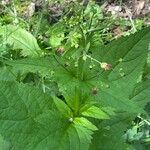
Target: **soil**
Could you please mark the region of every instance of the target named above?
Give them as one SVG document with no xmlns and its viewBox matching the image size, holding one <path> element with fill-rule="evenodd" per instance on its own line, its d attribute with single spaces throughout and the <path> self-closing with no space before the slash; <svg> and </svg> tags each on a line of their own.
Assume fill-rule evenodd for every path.
<svg viewBox="0 0 150 150">
<path fill-rule="evenodd" d="M 110 0 L 112 1 L 107 1 L 102 4 L 103 9 L 104 7 L 104 12 L 106 13 L 110 12 L 113 15 L 117 17 L 128 18 L 126 19 L 130 18 L 133 19 L 147 17 L 147 19 L 145 23 L 149 25 L 150 25 L 150 0 L 126 0 L 122 1 L 120 0 L 120 2 L 116 1 L 112 0 L 114 1 Z"/>
<path fill-rule="evenodd" d="M 95 0 L 97 4 L 98 4 L 102 7 L 104 14 L 110 13 L 115 17 L 120 17 L 128 19 L 133 19 L 147 17 L 146 21 L 145 19 L 145 24 L 148 25 L 150 25 L 150 0 Z M 87 5 L 90 0 L 64 0 L 62 3 L 61 0 L 57 0 L 57 1 L 50 2 L 49 6 L 47 8 L 49 12 L 52 16 L 52 18 L 56 19 L 56 21 L 58 21 L 63 11 L 71 3 L 75 1 L 80 1 L 84 6 L 88 6 Z M 43 6 L 43 1 L 41 0 L 32 0 L 30 1 L 32 4 L 29 4 L 28 10 L 26 10 L 32 12 L 30 13 L 27 12 L 27 15 L 28 13 L 30 18 L 34 12 L 40 10 Z M 13 1 L 11 0 L 2 0 L 1 4 L 2 2 L 4 5 L 8 5 Z M 33 12 L 31 9 L 32 8 L 35 10 Z M 32 5 L 32 7 L 30 7 L 30 5 Z M 23 2 L 25 1 L 23 0 L 22 0 Z M 58 20 L 57 19 L 58 17 Z"/>
</svg>

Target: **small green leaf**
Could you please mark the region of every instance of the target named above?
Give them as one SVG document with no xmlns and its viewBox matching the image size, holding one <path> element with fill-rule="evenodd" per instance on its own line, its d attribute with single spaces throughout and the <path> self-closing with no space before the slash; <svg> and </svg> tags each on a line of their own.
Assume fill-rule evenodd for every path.
<svg viewBox="0 0 150 150">
<path fill-rule="evenodd" d="M 50 27 L 49 32 L 50 36 L 49 43 L 51 46 L 55 48 L 56 47 L 60 46 L 62 41 L 63 41 L 65 37 L 64 36 L 64 30 L 65 30 L 63 25 L 61 24 L 63 23 L 58 23 L 54 25 L 55 26 Z"/>
<path fill-rule="evenodd" d="M 53 97 L 54 102 L 58 110 L 66 117 L 73 117 L 72 111 L 70 109 L 67 105 L 67 104 L 64 103 L 66 102 L 62 102 L 64 101 L 56 97 Z"/>
<path fill-rule="evenodd" d="M 95 106 L 93 106 L 91 107 L 86 110 L 82 112 L 82 115 L 94 118 L 101 119 L 109 119 L 109 116 L 103 111 L 99 108 Z"/>
<path fill-rule="evenodd" d="M 49 42 L 52 47 L 57 47 L 61 45 L 61 43 L 63 40 L 64 39 L 63 35 L 58 36 L 60 37 L 56 36 L 52 36 L 49 41 Z"/>
<path fill-rule="evenodd" d="M 85 127 L 93 131 L 99 130 L 98 129 L 98 128 L 88 120 L 85 118 L 82 117 L 78 118 L 79 117 L 75 118 L 74 123 Z"/>
</svg>

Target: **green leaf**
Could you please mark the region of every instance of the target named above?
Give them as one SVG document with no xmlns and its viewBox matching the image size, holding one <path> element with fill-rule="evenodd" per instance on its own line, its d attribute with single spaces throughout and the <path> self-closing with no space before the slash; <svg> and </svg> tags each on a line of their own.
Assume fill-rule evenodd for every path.
<svg viewBox="0 0 150 150">
<path fill-rule="evenodd" d="M 15 81 L 16 77 L 16 75 L 13 71 L 12 68 L 4 66 L 5 67 L 0 67 L 0 81 Z"/>
<path fill-rule="evenodd" d="M 79 118 L 75 118 L 74 123 L 85 127 L 86 128 L 91 129 L 89 130 L 95 131 L 99 129 L 93 124 L 85 118 L 81 117 Z"/>
<path fill-rule="evenodd" d="M 51 26 L 49 33 L 50 31 L 50 36 L 49 43 L 51 46 L 55 48 L 56 47 L 60 46 L 65 37 L 64 36 L 64 30 L 65 30 L 63 25 L 61 24 L 63 23 L 59 23 L 55 24 L 52 28 Z"/>
<path fill-rule="evenodd" d="M 60 99 L 56 97 L 53 97 L 54 101 L 55 104 L 57 108 L 61 113 L 62 114 L 67 117 L 70 118 L 68 117 L 72 118 L 73 116 L 72 112 L 68 106 L 66 106 L 68 105 L 64 103 L 63 100 Z"/>
<path fill-rule="evenodd" d="M 49 41 L 49 42 L 52 47 L 56 47 L 60 46 L 62 41 L 63 41 L 64 38 L 63 35 L 59 35 L 59 37 L 57 36 L 52 36 Z"/>
<path fill-rule="evenodd" d="M 115 109 L 111 107 L 102 107 L 101 109 L 105 112 L 110 116 L 115 116 L 116 114 L 115 113 Z"/>
<path fill-rule="evenodd" d="M 13 49 L 19 49 L 23 50 L 21 52 L 23 56 L 27 56 L 36 57 L 42 55 L 42 52 L 40 48 L 37 43 L 37 40 L 33 37 L 34 36 L 25 30 L 19 27 L 18 27 L 11 25 L 6 25 L 8 26 L 4 26 L 0 27 L 0 34 L 3 38 L 4 44 L 8 44 L 13 46 Z"/>
<path fill-rule="evenodd" d="M 93 53 L 93 57 L 102 62 L 106 62 L 112 64 L 113 68 L 109 71 L 101 71 L 97 69 L 97 73 L 93 72 L 98 75 L 91 75 L 94 77 L 91 82 L 93 82 L 93 87 L 96 86 L 100 91 L 96 96 L 100 103 L 106 106 L 114 107 L 116 109 L 120 111 L 131 111 L 136 112 L 140 111 L 138 107 L 132 102 L 128 99 L 132 93 L 132 91 L 137 83 L 141 80 L 142 75 L 147 56 L 150 36 L 150 28 L 147 28 L 135 34 L 128 37 L 122 38 L 113 42 L 107 46 L 102 48 L 98 50 L 94 50 Z M 121 75 L 124 74 L 123 76 Z M 128 108 L 130 107 L 131 109 Z"/>
<path fill-rule="evenodd" d="M 16 60 L 0 60 L 4 63 L 8 65 L 13 67 L 13 70 L 17 71 L 21 71 L 25 73 L 31 72 L 35 73 L 39 72 L 38 73 L 45 75 L 51 74 L 57 66 L 58 65 L 55 61 L 52 55 L 51 57 L 47 57 L 43 58 L 44 57 L 38 58 L 27 58 Z"/>
<path fill-rule="evenodd" d="M 128 145 L 125 141 L 123 137 L 124 133 L 124 132 L 129 124 L 131 120 L 126 118 L 128 117 L 126 116 L 122 116 L 120 113 L 117 117 L 119 118 L 113 118 L 110 120 L 105 121 L 102 123 L 97 123 L 97 125 L 96 125 L 99 129 L 93 136 L 92 145 L 91 143 L 90 150 L 96 150 L 100 149 L 105 150 L 118 150 L 118 148 L 122 150 L 136 150 L 131 146 L 133 145 Z"/>
<path fill-rule="evenodd" d="M 93 132 L 90 130 L 84 127 L 77 124 L 74 124 L 69 130 L 68 134 L 70 138 L 70 142 L 68 148 L 64 149 L 66 148 L 61 147 L 60 150 L 62 149 L 65 150 L 63 149 L 68 150 L 69 148 L 69 150 L 73 149 L 78 150 L 88 150 L 89 148 L 90 143 L 91 145 L 92 136 Z M 67 143 L 69 142 L 65 143 L 65 144 L 69 144 Z"/>
<path fill-rule="evenodd" d="M 106 62 L 112 64 L 113 68 L 109 71 L 103 74 L 104 75 L 108 77 L 109 84 L 110 88 L 109 90 L 112 95 L 116 95 L 121 97 L 119 98 L 128 98 L 131 93 L 132 93 L 132 89 L 134 88 L 135 84 L 141 81 L 141 77 L 145 63 L 146 63 L 147 56 L 150 36 L 150 28 L 146 28 L 128 37 L 118 39 L 107 46 L 102 48 L 101 50 L 94 51 L 93 54 L 98 60 L 102 62 Z M 128 85 L 128 88 L 126 88 L 126 85 Z M 123 91 L 125 92 L 120 92 Z"/>
<path fill-rule="evenodd" d="M 129 149 L 134 150 L 135 148 L 126 144 L 122 137 L 125 131 L 136 114 L 142 112 L 144 107 L 146 103 L 149 99 L 149 86 L 148 82 L 146 88 L 140 88 L 140 90 L 136 90 L 139 88 L 134 88 L 138 85 L 136 84 L 143 85 L 143 83 L 138 83 L 142 81 L 142 76 L 147 57 L 148 49 L 150 38 L 150 28 L 147 28 L 135 34 L 128 37 L 122 38 L 113 42 L 107 46 L 102 48 L 98 51 L 93 51 L 93 55 L 100 61 L 105 62 L 112 64 L 113 68 L 109 71 L 100 72 L 102 81 L 101 86 L 97 86 L 100 90 L 96 96 L 100 100 L 99 102 L 105 106 L 109 106 L 114 107 L 118 115 L 114 117 L 110 120 L 104 120 L 103 124 L 99 123 L 99 125 L 95 124 L 99 128 L 99 132 L 95 134 L 92 142 L 91 149 L 92 150 L 102 149 L 105 150 L 109 149 L 113 150 L 120 149 L 124 150 Z M 102 143 L 106 142 L 106 145 L 102 144 Z M 126 114 L 125 112 L 126 109 Z"/>
<path fill-rule="evenodd" d="M 150 80 L 147 80 L 147 81 L 137 84 L 137 86 L 135 88 L 131 97 L 131 100 L 135 102 L 135 104 L 136 104 L 140 107 L 144 109 L 146 111 L 150 113 Z"/>
<path fill-rule="evenodd" d="M 82 112 L 82 115 L 94 118 L 101 119 L 109 119 L 109 116 L 103 111 L 99 108 L 95 106 L 93 106 L 91 107 L 86 110 Z"/>
<path fill-rule="evenodd" d="M 10 148 L 10 143 L 4 139 L 5 138 L 0 135 L 0 146 L 1 150 L 9 150 Z"/>
</svg>

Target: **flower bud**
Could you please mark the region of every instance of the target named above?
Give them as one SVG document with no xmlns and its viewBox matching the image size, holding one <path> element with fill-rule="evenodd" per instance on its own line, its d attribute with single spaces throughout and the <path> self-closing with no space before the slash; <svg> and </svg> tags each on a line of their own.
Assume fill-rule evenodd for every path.
<svg viewBox="0 0 150 150">
<path fill-rule="evenodd" d="M 69 122 L 73 122 L 73 118 L 69 118 Z"/>
<path fill-rule="evenodd" d="M 110 70 L 112 67 L 112 65 L 105 62 L 101 62 L 103 63 L 100 63 L 101 68 L 105 70 Z"/>
<path fill-rule="evenodd" d="M 64 53 L 65 50 L 64 47 L 59 47 L 56 51 L 61 54 Z"/>
<path fill-rule="evenodd" d="M 98 88 L 96 87 L 95 86 L 92 90 L 92 94 L 95 95 L 98 93 Z"/>
</svg>

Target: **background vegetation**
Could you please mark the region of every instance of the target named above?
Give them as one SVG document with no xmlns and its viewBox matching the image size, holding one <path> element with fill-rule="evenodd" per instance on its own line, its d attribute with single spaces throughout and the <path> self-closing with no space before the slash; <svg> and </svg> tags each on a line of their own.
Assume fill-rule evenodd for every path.
<svg viewBox="0 0 150 150">
<path fill-rule="evenodd" d="M 150 5 L 149 1 L 143 0 L 111 0 L 107 1 L 89 0 L 85 0 L 81 1 L 77 0 L 31 0 L 2 0 L 0 3 L 0 150 L 49 150 L 53 149 L 60 150 L 150 150 L 150 144 L 150 54 L 149 50 L 150 42 L 150 34 L 149 19 Z"/>
</svg>

